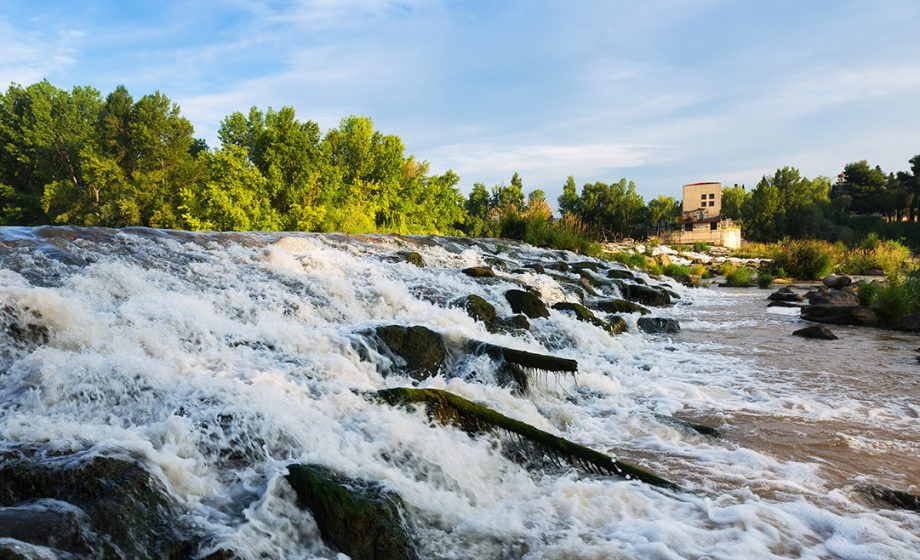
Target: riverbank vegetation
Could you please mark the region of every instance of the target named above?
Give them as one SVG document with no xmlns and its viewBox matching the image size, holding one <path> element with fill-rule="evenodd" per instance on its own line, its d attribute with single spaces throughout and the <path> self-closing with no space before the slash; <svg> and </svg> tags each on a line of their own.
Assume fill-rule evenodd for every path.
<svg viewBox="0 0 920 560">
<path fill-rule="evenodd" d="M 0 225 L 144 226 L 196 230 L 269 230 L 460 235 L 502 237 L 594 255 L 601 254 L 600 240 L 643 238 L 680 225 L 681 203 L 664 195 L 646 202 L 629 179 L 587 182 L 579 189 L 573 176 L 567 178 L 557 203 L 560 217 L 556 217 L 541 188 L 525 193 L 523 179 L 515 172 L 509 183 L 490 187 L 474 182 L 467 197 L 461 193 L 461 177 L 452 170 L 436 172 L 409 153 L 398 136 L 378 131 L 368 117 L 349 116 L 325 132 L 313 120 L 301 120 L 290 107 L 234 112 L 219 123 L 216 148 L 194 136 L 194 130 L 177 105 L 159 91 L 136 99 L 121 85 L 105 96 L 91 86 L 62 90 L 44 81 L 26 87 L 11 85 L 0 99 Z M 826 266 L 824 255 L 830 253 L 837 270 L 850 274 L 879 269 L 891 273 L 902 269 L 911 249 L 920 245 L 920 154 L 910 160 L 910 170 L 887 174 L 863 161 L 846 165 L 838 180 L 803 177 L 796 168 L 784 167 L 760 181 L 752 191 L 736 185 L 723 190 L 723 214 L 742 223 L 745 238 L 761 243 L 748 246 L 745 253 L 780 260 L 786 274 L 807 277 Z M 823 242 L 801 245 L 787 239 L 819 239 Z M 697 251 L 708 249 L 703 243 L 691 247 Z M 811 264 L 807 255 L 820 257 Z"/>
</svg>

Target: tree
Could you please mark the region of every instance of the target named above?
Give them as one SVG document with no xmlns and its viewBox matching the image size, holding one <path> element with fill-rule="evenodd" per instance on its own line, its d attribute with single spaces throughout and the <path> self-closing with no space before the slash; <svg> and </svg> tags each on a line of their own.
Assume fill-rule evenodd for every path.
<svg viewBox="0 0 920 560">
<path fill-rule="evenodd" d="M 744 186 L 735 184 L 734 186 L 724 188 L 722 194 L 721 212 L 723 217 L 737 221 L 741 221 L 743 215 L 744 207 L 749 203 L 750 195 L 746 190 Z"/>
<path fill-rule="evenodd" d="M 552 210 L 545 198 L 545 192 L 540 189 L 535 189 L 528 194 L 528 200 L 525 210 L 525 214 L 528 218 L 548 220 L 552 218 Z"/>
<path fill-rule="evenodd" d="M 888 178 L 880 167 L 871 168 L 866 160 L 846 164 L 842 176 L 842 180 L 839 186 L 839 195 L 849 196 L 851 200 L 850 209 L 857 213 L 884 213 L 886 209 L 886 189 L 888 182 Z"/>
<path fill-rule="evenodd" d="M 655 199 L 648 201 L 648 209 L 649 221 L 655 227 L 656 232 L 660 232 L 662 228 L 672 224 L 679 215 L 680 211 L 680 207 L 675 199 L 669 196 L 660 195 Z"/>
<path fill-rule="evenodd" d="M 563 191 L 558 200 L 560 213 L 564 215 L 577 213 L 577 205 L 579 201 L 576 184 L 573 176 L 568 176 L 567 180 L 563 187 Z"/>
</svg>

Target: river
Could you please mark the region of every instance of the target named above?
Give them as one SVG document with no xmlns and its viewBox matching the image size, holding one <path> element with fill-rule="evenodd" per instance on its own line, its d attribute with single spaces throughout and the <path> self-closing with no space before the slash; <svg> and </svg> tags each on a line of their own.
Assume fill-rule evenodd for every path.
<svg viewBox="0 0 920 560">
<path fill-rule="evenodd" d="M 765 307 L 767 291 L 673 286 L 679 302 L 653 314 L 678 319 L 684 329 L 674 336 L 638 333 L 637 314 L 625 315 L 630 331 L 615 336 L 558 310 L 517 335 L 490 332 L 450 303 L 459 296 L 476 293 L 491 302 L 502 316 L 512 313 L 502 293 L 525 283 L 549 303 L 578 299 L 570 284 L 534 271 L 514 273 L 522 264 L 585 261 L 577 255 L 492 240 L 296 234 L 198 234 L 141 229 L 0 228 L 0 318 L 8 334 L 0 343 L 0 437 L 6 447 L 26 444 L 106 454 L 123 453 L 141 460 L 207 536 L 207 550 L 231 550 L 243 558 L 333 558 L 309 512 L 297 509 L 283 473 L 294 462 L 324 465 L 351 477 L 378 481 L 400 495 L 421 558 L 525 558 L 529 559 L 688 558 L 920 558 L 920 517 L 914 512 L 889 508 L 861 494 L 860 485 L 879 484 L 905 490 L 920 484 L 920 368 L 916 337 L 870 329 L 835 328 L 839 341 L 816 341 L 790 336 L 802 323 L 795 310 Z M 513 418 L 646 468 L 683 486 L 682 492 L 663 491 L 641 483 L 562 468 L 528 469 L 502 455 L 500 441 L 429 422 L 427 416 L 363 397 L 367 391 L 408 385 L 412 380 L 392 371 L 393 361 L 365 346 L 362 330 L 388 324 L 428 326 L 456 346 L 469 339 L 578 360 L 577 375 L 541 374 L 525 395 L 498 385 L 491 358 L 453 352 L 443 374 L 421 382 L 487 405 Z M 10 335 L 10 325 L 22 319 L 47 330 L 47 337 L 28 344 Z M 722 437 L 703 436 L 667 420 L 670 416 L 717 427 Z M 497 279 L 468 278 L 460 269 L 485 264 L 496 266 Z M 419 269 L 400 258 L 402 251 L 418 251 L 428 266 Z M 613 283 L 598 285 L 605 296 L 619 295 Z"/>
</svg>

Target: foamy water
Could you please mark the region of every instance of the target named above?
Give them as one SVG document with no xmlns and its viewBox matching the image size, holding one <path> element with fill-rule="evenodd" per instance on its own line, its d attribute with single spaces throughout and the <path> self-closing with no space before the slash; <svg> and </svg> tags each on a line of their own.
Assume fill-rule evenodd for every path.
<svg viewBox="0 0 920 560">
<path fill-rule="evenodd" d="M 349 476 L 380 481 L 402 497 L 415 541 L 423 558 L 848 558 L 920 558 L 920 516 L 867 502 L 854 488 L 858 483 L 877 481 L 906 490 L 916 483 L 920 435 L 917 363 L 887 364 L 878 352 L 908 357 L 912 340 L 875 334 L 811 352 L 849 355 L 822 363 L 798 358 L 819 342 L 790 341 L 798 351 L 782 353 L 797 318 L 786 311 L 770 313 L 760 307 L 764 293 L 674 288 L 683 296 L 678 305 L 655 313 L 680 319 L 685 332 L 671 337 L 638 334 L 630 315 L 631 332 L 615 336 L 554 310 L 549 319 L 535 319 L 526 338 L 491 333 L 449 302 L 468 293 L 486 297 L 503 316 L 512 313 L 502 294 L 523 282 L 539 290 L 547 304 L 577 298 L 549 275 L 500 273 L 497 280 L 470 279 L 459 270 L 498 256 L 512 270 L 526 263 L 585 259 L 510 243 L 456 239 L 321 235 L 197 234 L 158 231 L 0 228 L 0 306 L 49 329 L 48 341 L 22 345 L 6 337 L 0 347 L 0 436 L 7 444 L 37 443 L 58 449 L 120 450 L 141 458 L 218 548 L 229 548 L 246 558 L 336 558 L 324 545 L 309 512 L 299 511 L 283 476 L 293 462 L 321 464 Z M 548 375 L 523 397 L 492 383 L 495 365 L 454 350 L 445 372 L 421 385 L 446 389 L 551 432 L 647 468 L 687 488 L 681 493 L 664 492 L 637 482 L 561 469 L 528 470 L 502 456 L 491 437 L 472 438 L 456 428 L 431 424 L 424 413 L 389 407 L 361 396 L 364 391 L 410 385 L 411 379 L 392 374 L 389 360 L 365 345 L 359 330 L 390 323 L 431 327 L 457 346 L 470 338 L 579 360 L 578 377 Z M 662 420 L 662 414 L 698 420 L 720 427 L 721 440 L 698 435 Z M 395 257 L 402 250 L 420 251 L 428 266 L 420 269 Z"/>
</svg>

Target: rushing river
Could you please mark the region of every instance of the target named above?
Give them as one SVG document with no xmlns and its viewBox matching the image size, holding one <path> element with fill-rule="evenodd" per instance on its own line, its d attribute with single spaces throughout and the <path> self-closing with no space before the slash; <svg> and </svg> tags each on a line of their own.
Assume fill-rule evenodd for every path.
<svg viewBox="0 0 920 560">
<path fill-rule="evenodd" d="M 920 367 L 914 350 L 920 339 L 868 329 L 838 328 L 838 341 L 815 341 L 789 336 L 802 325 L 795 310 L 766 308 L 766 290 L 672 288 L 682 296 L 676 306 L 654 310 L 655 315 L 679 319 L 684 330 L 678 335 L 639 334 L 635 315 L 625 315 L 630 331 L 615 336 L 560 311 L 532 321 L 529 334 L 492 334 L 450 302 L 476 293 L 510 316 L 503 293 L 522 282 L 538 290 L 546 304 L 578 298 L 567 282 L 538 272 L 511 273 L 524 264 L 586 260 L 578 255 L 489 240 L 293 234 L 196 234 L 139 229 L 1 228 L 0 238 L 0 319 L 5 330 L 22 317 L 47 330 L 47 337 L 31 345 L 9 335 L 0 340 L 0 438 L 4 447 L 34 443 L 58 450 L 126 453 L 142 459 L 216 549 L 232 550 L 242 558 L 335 558 L 337 553 L 323 544 L 310 512 L 298 509 L 283 475 L 291 462 L 320 464 L 351 477 L 379 481 L 401 497 L 420 558 L 569 559 L 648 558 L 789 558 L 920 559 L 920 515 L 887 507 L 859 493 L 860 484 L 877 484 L 917 492 L 920 479 Z M 364 345 L 361 330 L 387 324 L 428 326 L 458 346 L 471 339 L 578 360 L 577 376 L 546 373 L 523 395 L 497 384 L 491 358 L 453 353 L 444 371 L 421 386 L 443 388 L 557 435 L 647 468 L 685 488 L 683 492 L 663 491 L 638 482 L 561 468 L 529 469 L 507 459 L 496 440 L 429 421 L 423 411 L 391 407 L 362 395 L 371 390 L 411 385 L 387 357 Z M 686 430 L 667 416 L 718 427 L 719 439 Z M 468 278 L 461 268 L 494 264 L 498 279 Z M 397 255 L 417 250 L 428 266 L 417 268 Z M 616 297 L 618 288 L 607 282 L 597 289 Z"/>
</svg>

